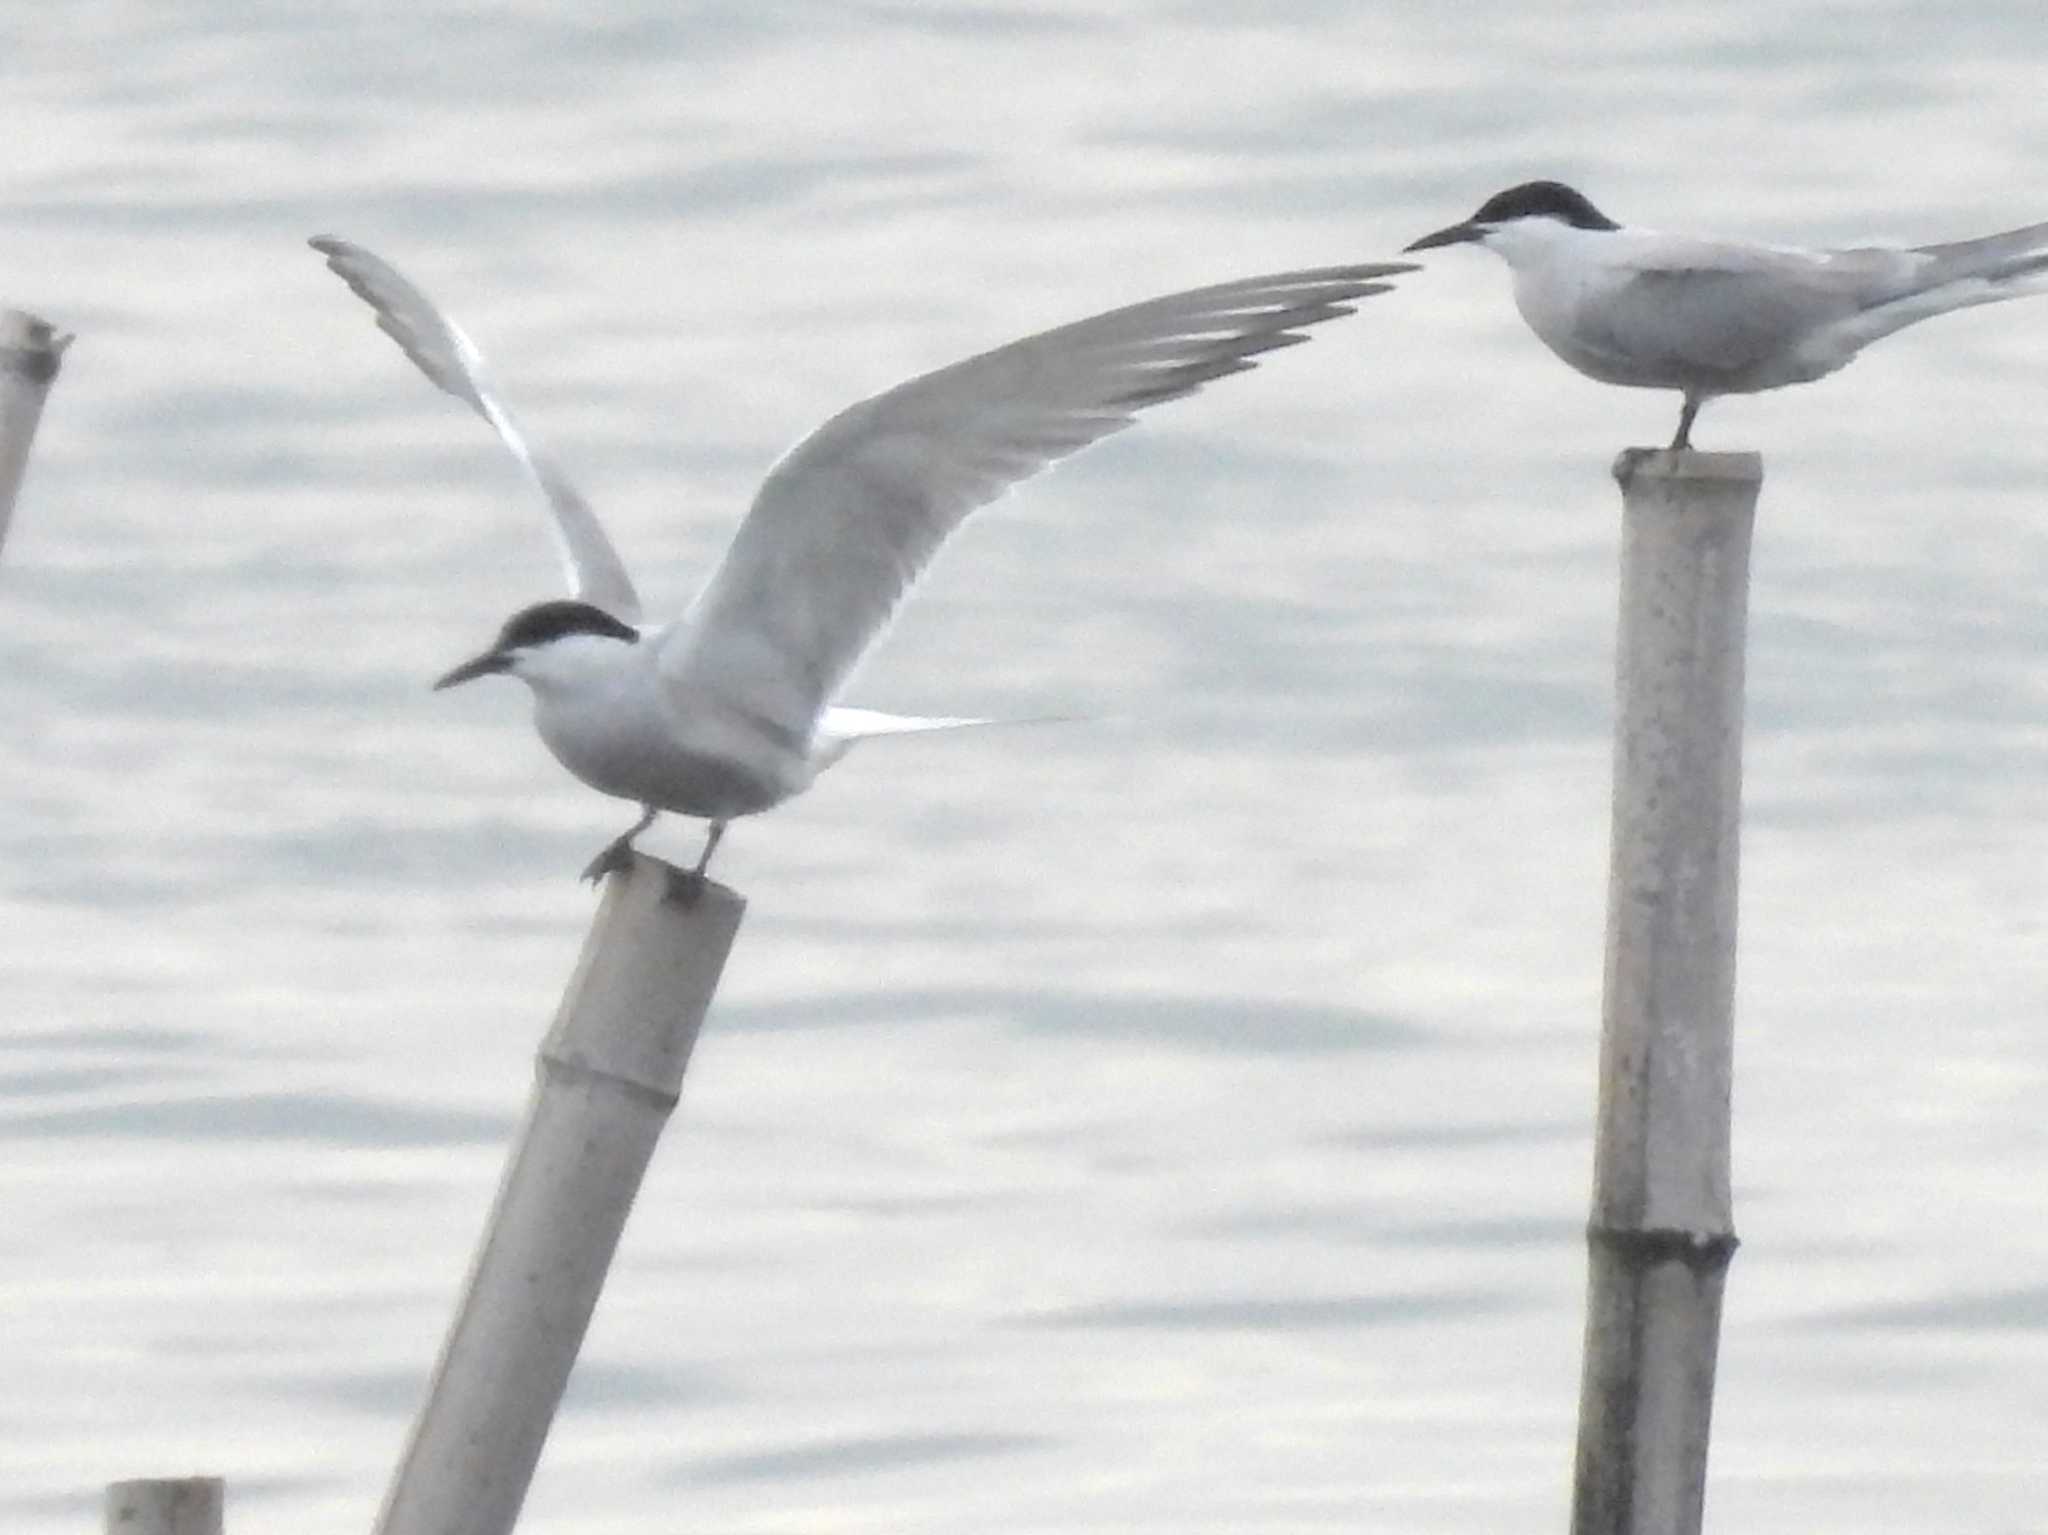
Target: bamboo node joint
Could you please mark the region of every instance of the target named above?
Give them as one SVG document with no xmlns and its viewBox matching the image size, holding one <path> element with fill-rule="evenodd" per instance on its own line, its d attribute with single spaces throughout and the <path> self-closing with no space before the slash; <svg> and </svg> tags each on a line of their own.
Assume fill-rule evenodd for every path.
<svg viewBox="0 0 2048 1535">
<path fill-rule="evenodd" d="M 1667 1262 L 1680 1262 L 1698 1277 L 1721 1273 L 1728 1267 L 1740 1243 L 1734 1232 L 1712 1233 L 1675 1228 L 1624 1228 L 1594 1224 L 1588 1226 L 1588 1243 L 1612 1250 L 1633 1266 L 1644 1268 Z"/>
<path fill-rule="evenodd" d="M 540 1052 L 539 1059 L 549 1071 L 563 1077 L 605 1084 L 617 1090 L 626 1098 L 654 1108 L 664 1115 L 673 1110 L 680 1100 L 680 1081 L 673 1088 L 665 1083 L 651 1082 L 592 1062 L 585 1058 L 547 1047 Z"/>
</svg>

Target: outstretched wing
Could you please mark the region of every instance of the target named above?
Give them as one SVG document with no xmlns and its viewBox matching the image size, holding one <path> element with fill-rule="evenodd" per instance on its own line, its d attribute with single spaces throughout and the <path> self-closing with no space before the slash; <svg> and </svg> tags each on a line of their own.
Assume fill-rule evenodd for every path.
<svg viewBox="0 0 2048 1535">
<path fill-rule="evenodd" d="M 375 311 L 378 325 L 436 386 L 468 404 L 490 423 L 546 497 L 570 593 L 632 623 L 640 619 L 640 603 L 623 565 L 594 513 L 553 461 L 525 432 L 489 382 L 481 353 L 456 323 L 440 312 L 427 295 L 390 264 L 364 248 L 333 236 L 319 236 L 308 241 L 338 276 Z"/>
<path fill-rule="evenodd" d="M 661 665 L 673 689 L 709 688 L 801 742 L 938 546 L 969 513 L 1050 464 L 1130 422 L 1141 409 L 1192 393 L 1209 380 L 1251 368 L 1256 355 L 1307 340 L 1301 330 L 1351 312 L 1350 302 L 1388 289 L 1379 278 L 1414 269 L 1410 264 L 1372 264 L 1257 277 L 1152 300 L 1047 331 L 912 380 L 844 410 L 789 452 L 770 472 L 726 555 L 687 616 L 665 638 Z"/>
</svg>

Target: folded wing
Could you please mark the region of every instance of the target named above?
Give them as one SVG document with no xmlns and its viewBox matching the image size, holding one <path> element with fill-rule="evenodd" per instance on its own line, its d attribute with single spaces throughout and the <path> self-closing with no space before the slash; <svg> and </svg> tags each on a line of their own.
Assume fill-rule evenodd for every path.
<svg viewBox="0 0 2048 1535">
<path fill-rule="evenodd" d="M 1839 344 L 1832 366 L 1877 337 L 1948 309 L 2041 291 L 2048 276 L 2048 225 L 2036 225 L 1982 238 L 1910 249 L 1878 246 L 1822 251 L 1802 251 L 1708 241 L 1662 242 L 1588 320 L 1581 339 L 1588 347 L 1663 373 L 1717 374 L 1735 381 L 1770 362 L 1801 338 L 1826 329 Z"/>
<path fill-rule="evenodd" d="M 665 638 L 661 666 L 674 691 L 712 691 L 801 740 L 943 540 L 970 512 L 1064 456 L 1130 423 L 1142 409 L 1192 393 L 1208 381 L 1251 368 L 1257 355 L 1306 340 L 1301 330 L 1351 312 L 1350 302 L 1386 290 L 1385 276 L 1414 269 L 1408 264 L 1373 264 L 1265 276 L 1155 299 L 1033 336 L 908 382 L 846 409 L 790 451 L 769 474 L 721 564 L 689 613 Z"/>
<path fill-rule="evenodd" d="M 557 466 L 524 431 L 490 383 L 481 354 L 466 334 L 391 264 L 366 249 L 336 237 L 320 236 L 308 241 L 340 278 L 375 311 L 378 325 L 436 386 L 470 405 L 489 423 L 545 495 L 570 594 L 632 623 L 641 617 L 639 600 L 620 559 L 593 512 Z"/>
<path fill-rule="evenodd" d="M 1606 366 L 1605 375 L 1618 382 L 1668 383 L 1675 379 L 1737 383 L 1806 333 L 1854 314 L 1865 302 L 1862 289 L 1885 279 L 1885 272 L 1846 269 L 1835 254 L 1665 238 L 1596 304 L 1584 307 L 1576 340 Z M 1904 253 L 1883 253 L 1888 270 L 1903 271 L 1916 259 Z"/>
</svg>

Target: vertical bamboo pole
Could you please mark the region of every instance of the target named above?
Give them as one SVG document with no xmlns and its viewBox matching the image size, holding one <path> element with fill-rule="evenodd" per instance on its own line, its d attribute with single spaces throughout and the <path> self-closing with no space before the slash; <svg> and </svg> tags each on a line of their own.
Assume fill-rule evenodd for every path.
<svg viewBox="0 0 2048 1535">
<path fill-rule="evenodd" d="M 612 876 L 557 1018 L 539 1053 L 534 1094 L 422 1411 L 375 1526 L 380 1535 L 503 1535 L 513 1527 L 645 1167 L 678 1095 L 691 1051 L 743 913 L 745 902 L 725 887 L 707 882 L 688 904 L 670 898 L 679 870 L 637 854 L 629 871 Z"/>
<path fill-rule="evenodd" d="M 73 338 L 57 332 L 48 322 L 19 309 L 0 310 L 0 544 L 4 544 L 47 391 L 59 371 L 62 354 Z"/>
<path fill-rule="evenodd" d="M 197 1476 L 188 1478 L 127 1480 L 109 1484 L 104 1492 L 104 1535 L 223 1535 L 224 1482 L 218 1477 Z"/>
<path fill-rule="evenodd" d="M 1756 454 L 1628 450 L 1614 465 L 1624 503 L 1611 860 L 1598 1132 L 1589 1238 L 1589 1288 L 1572 1529 L 1575 1535 L 1696 1535 L 1700 1529 L 1723 1283 L 1734 1250 L 1729 1157 L 1744 658 L 1749 552 L 1763 465 Z"/>
</svg>

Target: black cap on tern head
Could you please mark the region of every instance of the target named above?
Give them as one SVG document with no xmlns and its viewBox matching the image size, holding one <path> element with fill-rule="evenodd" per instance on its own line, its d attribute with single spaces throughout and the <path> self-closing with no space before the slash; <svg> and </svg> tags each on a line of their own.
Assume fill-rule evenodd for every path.
<svg viewBox="0 0 2048 1535">
<path fill-rule="evenodd" d="M 1555 181 L 1543 180 L 1520 184 L 1489 197 L 1470 218 L 1427 235 L 1405 248 L 1408 252 L 1481 239 L 1494 227 L 1521 218 L 1546 217 L 1579 229 L 1607 231 L 1621 227 L 1602 213 L 1584 195 L 1570 186 Z"/>
<path fill-rule="evenodd" d="M 638 631 L 604 610 L 589 603 L 571 599 L 554 599 L 529 606 L 512 615 L 501 628 L 493 649 L 505 651 L 542 644 L 574 634 L 587 634 L 611 638 L 629 643 L 638 642 Z"/>
<path fill-rule="evenodd" d="M 609 613 L 589 603 L 568 599 L 554 599 L 523 608 L 505 622 L 490 650 L 454 668 L 434 683 L 436 691 L 485 676 L 510 670 L 516 652 L 574 635 L 590 635 L 636 644 L 640 632 Z"/>
</svg>

